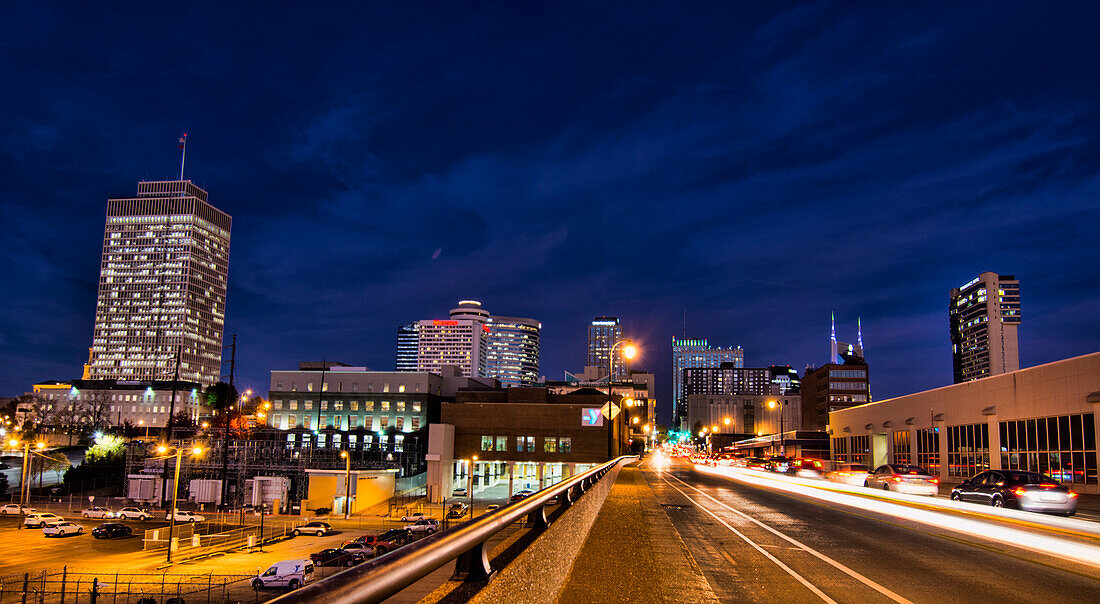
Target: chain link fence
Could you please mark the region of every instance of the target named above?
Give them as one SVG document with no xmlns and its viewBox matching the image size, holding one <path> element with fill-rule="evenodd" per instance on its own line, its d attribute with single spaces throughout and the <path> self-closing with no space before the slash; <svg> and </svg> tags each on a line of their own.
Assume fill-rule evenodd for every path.
<svg viewBox="0 0 1100 604">
<path fill-rule="evenodd" d="M 0 576 L 0 604 L 81 604 L 183 604 L 260 601 L 269 597 L 253 591 L 249 583 L 255 575 L 225 574 L 137 573 L 123 573 L 105 574 L 101 572 L 84 572 L 67 568 L 59 570 L 46 570 L 18 575 Z"/>
</svg>

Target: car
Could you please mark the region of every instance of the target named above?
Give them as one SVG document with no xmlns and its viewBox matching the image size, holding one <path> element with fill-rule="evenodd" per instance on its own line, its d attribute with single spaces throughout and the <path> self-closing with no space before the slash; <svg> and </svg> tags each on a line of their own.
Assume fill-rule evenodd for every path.
<svg viewBox="0 0 1100 604">
<path fill-rule="evenodd" d="M 133 531 L 130 527 L 119 523 L 104 523 L 90 531 L 93 537 L 99 539 L 108 539 L 116 537 L 126 537 L 131 535 Z"/>
<path fill-rule="evenodd" d="M 422 512 L 412 512 L 414 513 L 407 514 L 401 518 L 401 522 L 413 522 L 428 517 Z"/>
<path fill-rule="evenodd" d="M 767 464 L 767 460 L 763 458 L 757 457 L 750 457 L 745 459 L 745 463 L 744 467 L 748 469 L 764 470 Z"/>
<path fill-rule="evenodd" d="M 424 518 L 404 527 L 411 533 L 420 533 L 431 534 L 440 528 L 437 520 L 428 518 Z"/>
<path fill-rule="evenodd" d="M 293 590 L 312 582 L 315 577 L 315 566 L 312 560 L 304 559 L 292 559 L 278 562 L 269 567 L 265 572 L 255 577 L 251 582 L 252 589 L 257 590 L 267 588 L 288 588 Z"/>
<path fill-rule="evenodd" d="M 1037 472 L 1009 470 L 991 470 L 978 474 L 953 488 L 951 494 L 951 499 L 1000 507 L 1012 507 L 1027 511 L 1073 515 L 1077 512 L 1077 493 L 1048 476 Z"/>
<path fill-rule="evenodd" d="M 0 514 L 7 515 L 22 515 L 35 513 L 37 509 L 28 506 L 11 503 L 0 506 Z"/>
<path fill-rule="evenodd" d="M 295 528 L 291 531 L 292 535 L 296 537 L 304 533 L 320 536 L 333 533 L 333 528 L 328 523 L 317 521 L 313 521 Z"/>
<path fill-rule="evenodd" d="M 175 522 L 187 522 L 192 523 L 206 521 L 205 517 L 190 511 L 176 510 L 175 515 Z M 165 517 L 165 520 L 172 520 L 172 513 L 168 512 Z"/>
<path fill-rule="evenodd" d="M 354 551 L 338 548 L 328 548 L 318 552 L 310 554 L 310 558 L 313 563 L 318 566 L 353 566 L 366 560 L 368 556 L 361 550 Z"/>
<path fill-rule="evenodd" d="M 534 491 L 527 489 L 523 489 L 513 494 L 510 499 L 511 503 L 528 497 L 534 494 Z"/>
<path fill-rule="evenodd" d="M 145 521 L 152 518 L 152 514 L 146 510 L 135 507 L 124 507 L 116 514 L 120 519 L 137 520 Z"/>
<path fill-rule="evenodd" d="M 820 459 L 799 457 L 792 459 L 790 464 L 789 473 L 801 478 L 818 479 L 822 479 L 826 462 Z"/>
<path fill-rule="evenodd" d="M 500 508 L 500 504 L 489 504 L 486 508 L 485 510 L 488 514 L 488 512 L 492 512 Z"/>
<path fill-rule="evenodd" d="M 465 487 L 458 487 L 453 490 L 452 495 L 454 497 L 468 497 L 468 489 Z"/>
<path fill-rule="evenodd" d="M 98 506 L 93 506 L 82 510 L 81 515 L 85 518 L 113 518 L 117 515 L 112 511 L 110 509 Z"/>
<path fill-rule="evenodd" d="M 348 552 L 361 554 L 365 557 L 369 557 L 374 555 L 374 545 L 366 542 L 355 540 L 350 540 L 341 544 L 340 549 L 343 549 Z"/>
<path fill-rule="evenodd" d="M 784 456 L 775 456 L 768 458 L 764 470 L 775 473 L 785 474 L 789 471 L 791 464 L 791 460 Z"/>
<path fill-rule="evenodd" d="M 79 535 L 84 533 L 84 527 L 73 522 L 61 520 L 61 521 L 49 523 L 42 527 L 43 534 L 48 537 L 51 536 L 59 537 L 74 534 Z"/>
<path fill-rule="evenodd" d="M 836 463 L 832 471 L 826 473 L 825 478 L 832 482 L 857 486 L 863 486 L 866 481 L 869 469 L 866 465 L 857 463 Z"/>
<path fill-rule="evenodd" d="M 49 524 L 64 521 L 64 518 L 55 514 L 44 512 L 37 512 L 26 516 L 23 522 L 25 526 L 32 527 L 42 528 Z"/>
<path fill-rule="evenodd" d="M 450 506 L 447 513 L 447 518 L 462 518 L 468 513 L 469 507 L 467 504 L 459 502 L 460 503 L 455 503 Z"/>
<path fill-rule="evenodd" d="M 909 494 L 934 496 L 938 494 L 938 487 L 939 479 L 932 476 L 920 466 L 904 464 L 885 464 L 868 473 L 864 483 L 865 487 L 873 488 Z"/>
<path fill-rule="evenodd" d="M 401 528 L 397 529 L 390 529 L 378 535 L 366 535 L 356 540 L 372 546 L 376 556 L 381 556 L 398 548 L 401 547 L 411 541 L 411 534 L 408 529 Z"/>
</svg>

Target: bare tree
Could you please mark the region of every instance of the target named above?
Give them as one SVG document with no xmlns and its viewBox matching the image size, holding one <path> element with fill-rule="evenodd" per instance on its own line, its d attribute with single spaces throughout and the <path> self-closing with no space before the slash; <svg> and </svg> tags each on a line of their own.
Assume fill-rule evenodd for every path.
<svg viewBox="0 0 1100 604">
<path fill-rule="evenodd" d="M 110 427 L 111 423 L 110 420 L 111 404 L 109 392 L 104 390 L 93 391 L 88 392 L 82 396 L 82 406 L 81 411 L 83 423 L 84 423 L 94 430 Z"/>
<path fill-rule="evenodd" d="M 16 397 L 14 402 L 16 411 L 13 423 L 16 429 L 20 430 L 25 438 L 32 438 L 42 433 L 45 427 L 54 425 L 57 421 L 57 405 L 61 405 L 62 401 L 52 401 L 38 394 L 27 393 Z"/>
</svg>

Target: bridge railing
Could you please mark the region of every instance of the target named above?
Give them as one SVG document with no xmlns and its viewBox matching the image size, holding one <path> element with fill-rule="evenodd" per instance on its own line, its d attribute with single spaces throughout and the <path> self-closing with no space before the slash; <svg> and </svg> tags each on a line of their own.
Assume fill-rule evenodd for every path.
<svg viewBox="0 0 1100 604">
<path fill-rule="evenodd" d="M 526 517 L 528 525 L 545 528 L 549 526 L 544 507 L 556 496 L 561 506 L 569 506 L 619 463 L 635 457 L 623 456 L 539 491 L 531 496 L 504 506 L 492 513 L 475 518 L 400 548 L 392 552 L 272 600 L 281 604 L 324 601 L 328 604 L 343 604 L 381 602 L 453 560 L 456 561 L 453 579 L 475 581 L 489 579 L 495 572 L 489 563 L 486 544 L 489 539 L 515 522 Z"/>
</svg>

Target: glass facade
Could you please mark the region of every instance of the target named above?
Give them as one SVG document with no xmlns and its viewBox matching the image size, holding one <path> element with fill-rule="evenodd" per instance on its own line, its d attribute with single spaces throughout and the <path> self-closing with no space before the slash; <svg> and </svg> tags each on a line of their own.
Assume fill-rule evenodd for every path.
<svg viewBox="0 0 1100 604">
<path fill-rule="evenodd" d="M 917 465 L 923 468 L 933 475 L 938 475 L 940 470 L 940 458 L 938 444 L 939 428 L 917 429 L 916 434 Z"/>
<path fill-rule="evenodd" d="M 1094 413 L 1044 417 L 1031 419 L 1000 422 L 1001 454 L 1001 468 L 1034 471 L 1048 475 L 1060 482 L 1082 484 L 1097 484 L 1097 449 Z"/>
<path fill-rule="evenodd" d="M 989 457 L 989 440 L 987 424 L 972 424 L 968 425 L 952 426 L 947 427 L 948 475 L 967 478 L 971 477 L 990 468 Z"/>
<path fill-rule="evenodd" d="M 895 463 L 912 464 L 911 449 L 910 434 L 909 430 L 893 431 L 893 460 Z"/>
</svg>

